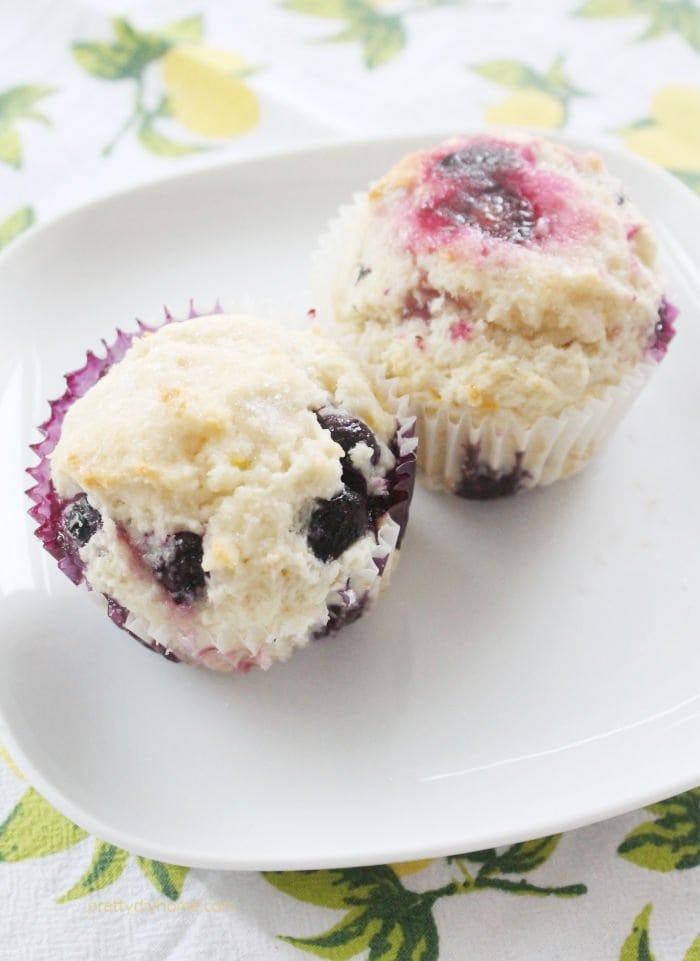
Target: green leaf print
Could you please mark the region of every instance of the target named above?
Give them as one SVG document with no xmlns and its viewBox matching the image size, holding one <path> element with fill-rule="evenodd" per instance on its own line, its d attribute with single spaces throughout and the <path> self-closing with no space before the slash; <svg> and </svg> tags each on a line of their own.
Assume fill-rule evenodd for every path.
<svg viewBox="0 0 700 961">
<path fill-rule="evenodd" d="M 566 897 L 578 896 L 586 892 L 586 885 L 579 884 L 556 887 L 540 887 L 522 878 L 514 881 L 501 875 L 534 871 L 553 855 L 559 840 L 559 835 L 521 843 L 501 850 L 495 848 L 445 859 L 445 865 L 457 864 L 460 877 L 448 877 L 442 886 L 426 891 L 416 892 L 406 888 L 397 873 L 388 866 L 332 870 L 264 873 L 265 879 L 279 890 L 301 901 L 346 912 L 330 929 L 314 937 L 300 938 L 285 934 L 282 939 L 300 949 L 333 961 L 345 961 L 367 951 L 368 961 L 437 961 L 439 954 L 439 935 L 433 915 L 433 907 L 438 900 L 488 889 L 514 894 Z M 477 875 L 473 877 L 465 861 L 481 865 Z"/>
<path fill-rule="evenodd" d="M 657 961 L 651 949 L 650 940 L 650 916 L 653 909 L 652 904 L 647 904 L 635 919 L 633 923 L 632 931 L 625 940 L 620 953 L 619 961 Z M 682 961 L 700 961 L 700 935 L 698 935 L 684 956 Z"/>
<path fill-rule="evenodd" d="M 30 85 L 25 85 L 10 89 L 0 95 L 0 117 L 4 120 L 32 119 L 44 123 L 49 123 L 48 118 L 35 109 L 37 103 L 41 100 L 55 92 L 53 87 Z"/>
<path fill-rule="evenodd" d="M 22 155 L 22 150 L 20 138 L 16 128 L 9 124 L 0 122 L 0 161 L 8 164 L 16 168 L 21 167 Z"/>
<path fill-rule="evenodd" d="M 700 7 L 692 0 L 589 0 L 575 12 L 580 16 L 592 18 L 620 18 L 645 16 L 649 18 L 647 27 L 638 39 L 647 40 L 669 33 L 676 33 L 694 48 L 700 50 Z"/>
<path fill-rule="evenodd" d="M 429 10 L 444 7 L 454 7 L 465 6 L 470 0 L 414 0 L 412 7 L 416 12 L 420 10 Z"/>
<path fill-rule="evenodd" d="M 138 32 L 126 18 L 113 18 L 112 27 L 116 42 L 112 43 L 96 42 L 80 42 L 73 44 L 72 50 L 76 60 L 88 72 L 104 80 L 114 80 L 137 79 L 141 77 L 146 66 L 158 59 L 173 45 L 198 42 L 201 38 L 201 16 L 194 16 L 168 25 L 158 31 Z"/>
<path fill-rule="evenodd" d="M 41 86 L 24 85 L 9 89 L 0 94 L 0 161 L 19 169 L 22 163 L 22 145 L 16 125 L 19 121 L 29 120 L 49 124 L 48 118 L 36 109 L 37 102 L 54 92 L 53 88 Z"/>
<path fill-rule="evenodd" d="M 405 31 L 402 21 L 397 17 L 383 17 L 370 23 L 362 39 L 364 62 L 367 67 L 372 69 L 390 61 L 403 49 L 406 41 Z"/>
<path fill-rule="evenodd" d="M 195 15 L 172 23 L 162 28 L 158 31 L 158 36 L 171 46 L 182 44 L 195 44 L 201 42 L 203 30 L 202 19 L 202 15 Z"/>
<path fill-rule="evenodd" d="M 570 103 L 573 98 L 587 95 L 570 81 L 564 69 L 564 58 L 560 56 L 544 71 L 535 70 L 527 64 L 514 60 L 495 60 L 469 66 L 472 71 L 483 78 L 513 92 L 513 96 L 504 103 L 494 105 L 490 110 L 496 112 L 490 118 L 491 122 L 504 123 L 520 122 L 550 126 L 562 126 L 566 123 Z M 533 99 L 538 108 L 536 114 L 523 120 L 520 115 L 529 93 L 533 94 L 529 102 L 530 113 L 533 109 Z M 543 109 L 550 118 L 548 122 L 539 119 Z M 503 108 L 509 108 L 504 115 Z"/>
<path fill-rule="evenodd" d="M 560 840 L 560 835 L 554 835 L 539 839 L 515 844 L 506 849 L 506 851 L 494 858 L 493 865 L 489 873 L 497 872 L 507 874 L 526 874 L 541 866 L 554 852 Z"/>
<path fill-rule="evenodd" d="M 267 881 L 279 890 L 307 903 L 330 908 L 347 908 L 367 900 L 371 895 L 379 879 L 384 876 L 384 869 L 380 869 L 382 874 L 377 876 L 375 867 L 366 869 L 351 869 L 269 872 L 264 875 Z"/>
<path fill-rule="evenodd" d="M 616 18 L 632 16 L 636 16 L 643 12 L 639 8 L 638 3 L 633 0 L 587 0 L 589 1 L 576 11 L 577 15 L 584 17 L 597 18 Z"/>
<path fill-rule="evenodd" d="M 386 15 L 375 9 L 368 0 L 344 0 L 341 4 L 332 8 L 326 7 L 321 16 L 329 18 L 329 9 L 337 9 L 338 13 L 331 16 L 344 22 L 343 28 L 337 33 L 325 38 L 324 42 L 336 43 L 349 42 L 358 42 L 362 48 L 365 66 L 371 69 L 386 63 L 398 54 L 405 44 L 405 32 L 402 21 L 396 16 Z"/>
<path fill-rule="evenodd" d="M 462 875 L 459 893 L 466 893 L 486 889 L 499 890 L 517 895 L 576 897 L 586 893 L 586 886 L 582 884 L 559 886 L 540 886 L 532 883 L 522 877 L 518 882 L 500 875 L 527 874 L 544 864 L 553 854 L 559 842 L 561 835 L 553 835 L 539 839 L 515 844 L 501 850 L 494 848 L 448 857 L 446 862 L 456 864 Z M 475 863 L 481 866 L 474 877 L 465 862 Z"/>
<path fill-rule="evenodd" d="M 576 96 L 586 96 L 586 93 L 572 84 L 564 70 L 564 57 L 559 55 L 544 74 L 538 75 L 541 88 L 564 100 L 569 97 Z"/>
<path fill-rule="evenodd" d="M 33 209 L 28 206 L 16 211 L 0 223 L 0 251 L 20 234 L 35 223 L 35 217 Z"/>
<path fill-rule="evenodd" d="M 517 61 L 511 60 L 496 60 L 471 66 L 472 71 L 490 81 L 509 88 L 518 89 L 537 84 L 537 74 L 525 65 Z"/>
<path fill-rule="evenodd" d="M 649 806 L 645 809 L 656 816 L 654 820 L 645 822 L 630 832 L 618 848 L 618 854 L 630 861 L 649 870 L 664 872 L 693 868 L 700 865 L 700 788 Z"/>
<path fill-rule="evenodd" d="M 346 0 L 286 0 L 282 3 L 282 7 L 289 10 L 318 17 L 332 19 L 341 19 L 346 16 L 349 4 Z"/>
<path fill-rule="evenodd" d="M 110 885 L 118 879 L 124 870 L 129 856 L 127 852 L 103 841 L 97 840 L 91 864 L 77 883 L 64 895 L 58 899 L 57 903 L 65 903 L 69 901 L 78 899 Z"/>
<path fill-rule="evenodd" d="M 181 143 L 165 137 L 154 128 L 153 123 L 154 116 L 167 116 L 165 109 L 157 111 L 153 116 L 147 116 L 139 128 L 138 137 L 142 144 L 153 153 L 162 156 L 176 157 L 212 149 L 207 145 Z"/>
<path fill-rule="evenodd" d="M 647 12 L 650 18 L 647 28 L 638 39 L 646 40 L 661 36 L 668 32 L 677 34 L 682 37 L 695 49 L 700 49 L 700 8 L 689 0 L 676 0 L 676 2 L 665 2 L 649 3 Z"/>
<path fill-rule="evenodd" d="M 372 940 L 381 928 L 381 919 L 368 917 L 364 908 L 351 911 L 337 924 L 324 933 L 313 938 L 301 939 L 290 936 L 281 936 L 283 940 L 302 950 L 312 953 L 319 957 L 339 961 L 345 961 L 368 949 Z"/>
<path fill-rule="evenodd" d="M 0 862 L 17 862 L 49 856 L 71 848 L 88 837 L 87 833 L 50 806 L 33 788 L 29 788 L 0 826 Z M 64 894 L 58 898 L 56 903 L 61 904 L 76 900 L 111 885 L 121 876 L 129 858 L 128 852 L 97 838 L 91 862 L 79 880 Z M 139 857 L 138 862 L 145 876 L 160 894 L 173 901 L 180 897 L 189 869 Z"/>
<path fill-rule="evenodd" d="M 138 857 L 138 863 L 146 877 L 159 892 L 171 900 L 176 901 L 180 897 L 189 868 L 185 867 L 167 864 L 159 861 Z"/>
<path fill-rule="evenodd" d="M 121 17 L 113 19 L 112 26 L 115 42 L 79 42 L 72 45 L 73 55 L 80 66 L 93 76 L 106 81 L 130 81 L 134 83 L 134 100 L 131 112 L 113 138 L 103 149 L 104 156 L 111 154 L 119 141 L 130 129 L 135 128 L 140 143 L 154 154 L 165 157 L 179 157 L 208 148 L 201 145 L 180 143 L 162 135 L 154 126 L 155 119 L 169 115 L 163 98 L 155 107 L 149 107 L 145 101 L 144 74 L 148 66 L 162 58 L 173 46 L 200 42 L 202 34 L 202 17 L 197 15 L 171 23 L 156 31 L 139 31 L 126 19 Z"/>
<path fill-rule="evenodd" d="M 437 893 L 417 894 L 406 889 L 390 867 L 379 867 L 317 872 L 293 872 L 294 879 L 285 879 L 283 872 L 271 872 L 264 875 L 270 883 L 300 899 L 328 907 L 352 907 L 340 921 L 324 933 L 312 938 L 298 938 L 283 935 L 284 940 L 296 947 L 332 961 L 346 961 L 362 951 L 369 949 L 369 957 L 375 961 L 436 961 L 438 954 L 438 936 L 431 910 Z"/>
<path fill-rule="evenodd" d="M 649 940 L 649 917 L 652 910 L 652 904 L 647 904 L 634 921 L 632 931 L 625 941 L 620 954 L 620 961 L 657 961 L 651 951 Z"/>
<path fill-rule="evenodd" d="M 52 807 L 31 787 L 23 796 L 0 827 L 0 862 L 16 862 L 28 859 L 48 856 L 71 847 L 87 837 L 87 832 L 75 825 Z"/>
<path fill-rule="evenodd" d="M 90 42 L 80 42 L 73 44 L 73 53 L 78 63 L 91 74 L 105 80 L 120 80 L 140 78 L 146 66 L 161 57 L 172 44 L 165 33 L 139 32 L 125 18 L 115 18 L 112 22 L 112 28 L 116 39 L 116 43 Z"/>
<path fill-rule="evenodd" d="M 107 43 L 73 43 L 73 55 L 82 68 L 96 77 L 100 77 L 104 80 L 120 80 L 129 75 L 128 66 L 131 58 L 129 52 L 118 48 L 116 50 Z"/>
<path fill-rule="evenodd" d="M 108 80 L 124 79 L 132 75 L 131 68 L 133 59 L 131 51 L 124 48 L 103 43 L 95 43 L 82 42 L 73 44 L 73 53 L 76 60 L 81 67 L 94 76 Z"/>
<path fill-rule="evenodd" d="M 407 38 L 404 20 L 409 15 L 432 11 L 444 7 L 461 5 L 465 0 L 419 0 L 399 14 L 383 13 L 372 0 L 283 0 L 281 6 L 287 10 L 323 19 L 341 21 L 341 29 L 336 33 L 321 38 L 321 42 L 332 43 L 350 42 L 359 44 L 365 65 L 369 70 L 383 65 L 394 59 L 405 47 Z"/>
<path fill-rule="evenodd" d="M 684 957 L 682 961 L 700 961 L 700 933 L 693 942 Z"/>
<path fill-rule="evenodd" d="M 158 59 L 168 48 L 162 41 L 150 41 L 144 38 L 144 42 L 120 43 L 111 45 L 103 43 L 77 43 L 73 45 L 73 53 L 80 66 L 93 75 L 105 80 L 113 80 L 136 79 L 140 77 L 145 67 L 152 61 Z"/>
</svg>

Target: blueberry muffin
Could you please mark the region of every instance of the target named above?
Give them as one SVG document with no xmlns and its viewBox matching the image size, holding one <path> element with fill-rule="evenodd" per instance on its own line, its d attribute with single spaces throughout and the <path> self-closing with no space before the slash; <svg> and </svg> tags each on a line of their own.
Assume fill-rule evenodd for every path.
<svg viewBox="0 0 700 961">
<path fill-rule="evenodd" d="M 356 363 L 319 332 L 294 331 L 255 318 L 220 313 L 166 324 L 154 331 L 142 326 L 135 337 L 121 334 L 103 361 L 90 354 L 85 368 L 67 377 L 68 388 L 43 426 L 44 440 L 35 446 L 41 462 L 29 471 L 37 482 L 31 493 L 40 537 L 65 574 L 103 597 L 112 621 L 170 659 L 203 665 L 216 670 L 244 670 L 286 659 L 294 649 L 359 618 L 389 581 L 407 522 L 415 462 L 412 422 L 385 410 Z"/>
<path fill-rule="evenodd" d="M 420 465 L 427 483 L 473 499 L 500 496 L 571 475 L 582 467 L 614 428 L 673 338 L 676 311 L 666 298 L 656 265 L 655 243 L 648 223 L 596 154 L 577 154 L 567 147 L 527 136 L 484 134 L 458 138 L 406 157 L 338 217 L 321 245 L 315 272 L 320 303 L 358 346 L 379 380 L 389 380 L 398 395 L 407 396 L 418 424 Z"/>
</svg>

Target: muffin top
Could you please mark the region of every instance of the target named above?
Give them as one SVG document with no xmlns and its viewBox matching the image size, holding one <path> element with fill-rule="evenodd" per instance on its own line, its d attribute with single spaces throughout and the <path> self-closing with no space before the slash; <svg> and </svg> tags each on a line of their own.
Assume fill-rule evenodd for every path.
<svg viewBox="0 0 700 961">
<path fill-rule="evenodd" d="M 154 605 L 169 603 L 182 631 L 197 634 L 199 646 L 207 630 L 224 651 L 242 643 L 252 652 L 269 642 L 284 657 L 292 641 L 325 624 L 329 594 L 345 587 L 354 574 L 372 567 L 377 548 L 375 523 L 395 457 L 390 448 L 397 430 L 396 418 L 384 410 L 356 363 L 318 332 L 297 332 L 249 317 L 217 315 L 171 324 L 135 340 L 123 359 L 68 410 L 51 462 L 52 479 L 59 497 L 84 505 L 73 524 L 90 523 L 90 510 L 99 516 L 80 553 L 91 586 L 152 621 L 157 621 Z"/>
<path fill-rule="evenodd" d="M 667 306 L 655 267 L 656 247 L 648 224 L 595 154 L 578 155 L 564 146 L 526 137 L 482 135 L 455 138 L 433 149 L 408 155 L 374 185 L 351 219 L 331 278 L 333 311 L 354 332 L 370 362 L 386 364 L 388 377 L 399 378 L 399 390 L 421 403 L 428 413 L 447 408 L 456 418 L 467 407 L 476 426 L 487 416 L 527 426 L 543 415 L 557 415 L 569 404 L 579 405 L 618 381 L 641 361 L 659 359 L 671 334 L 672 309 Z"/>
</svg>

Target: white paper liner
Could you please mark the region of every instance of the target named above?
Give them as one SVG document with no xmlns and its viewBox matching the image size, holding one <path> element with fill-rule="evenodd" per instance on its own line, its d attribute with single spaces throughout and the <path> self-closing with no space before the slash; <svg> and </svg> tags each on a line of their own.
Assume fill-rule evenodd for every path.
<svg viewBox="0 0 700 961">
<path fill-rule="evenodd" d="M 498 475 L 507 475 L 517 468 L 521 473 L 518 490 L 547 485 L 576 473 L 585 465 L 614 431 L 647 381 L 656 364 L 643 361 L 618 384 L 605 388 L 600 397 L 591 398 L 580 407 L 569 406 L 558 416 L 539 417 L 530 428 L 499 429 L 494 418 L 487 419 L 479 426 L 473 425 L 470 411 L 465 412 L 457 422 L 450 421 L 445 411 L 431 416 L 419 407 L 415 410 L 419 438 L 418 457 L 422 480 L 427 486 L 455 491 L 462 481 L 466 455 L 469 447 L 476 452 L 479 466 Z"/>
</svg>

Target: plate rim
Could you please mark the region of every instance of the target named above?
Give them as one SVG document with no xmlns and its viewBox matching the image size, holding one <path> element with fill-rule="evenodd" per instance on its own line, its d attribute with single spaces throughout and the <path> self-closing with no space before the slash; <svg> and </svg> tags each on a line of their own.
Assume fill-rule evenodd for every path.
<svg viewBox="0 0 700 961">
<path fill-rule="evenodd" d="M 41 773 L 19 744 L 0 704 L 0 737 L 33 786 L 58 810 L 92 835 L 118 845 L 131 853 L 196 868 L 243 871 L 292 870 L 358 866 L 452 854 L 460 844 L 433 845 L 428 852 L 425 844 L 417 843 L 414 849 L 405 849 L 398 855 L 389 851 L 359 852 L 350 856 L 313 857 L 312 861 L 285 856 L 280 860 L 256 858 L 255 863 L 226 854 L 207 854 L 168 849 L 114 828 L 83 808 Z M 280 161 L 292 157 L 340 154 L 365 147 L 396 146 L 398 156 L 402 152 L 445 139 L 449 135 L 422 130 L 383 137 L 353 137 L 325 143 L 282 150 L 266 150 L 244 157 L 228 158 L 207 166 L 173 172 L 163 177 L 150 178 L 102 194 L 98 197 L 59 213 L 36 225 L 0 253 L 0 283 L 3 270 L 31 244 L 72 218 L 88 214 L 114 202 L 129 201 L 155 188 L 199 179 L 253 165 L 261 160 Z M 692 197 L 691 208 L 700 217 L 700 198 L 673 174 L 626 150 L 594 138 L 521 128 L 508 128 L 525 130 L 530 134 L 566 144 L 580 151 L 595 151 L 636 167 L 646 175 L 661 181 L 685 203 Z M 601 801 L 596 809 L 563 816 L 554 824 L 550 819 L 536 830 L 544 833 L 557 833 L 593 823 L 633 810 L 661 797 L 666 797 L 696 786 L 700 773 L 699 768 L 697 774 L 677 777 L 666 793 L 632 786 L 626 796 L 613 803 Z M 470 848 L 499 845 L 525 840 L 519 830 L 507 829 L 468 843 Z M 551 753 L 572 753 L 580 744 L 562 746 Z M 639 726 L 650 723 L 654 718 L 641 721 Z M 675 711 L 682 705 L 676 704 L 668 713 Z M 593 740 L 617 733 L 612 731 Z"/>
</svg>

